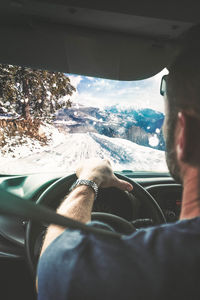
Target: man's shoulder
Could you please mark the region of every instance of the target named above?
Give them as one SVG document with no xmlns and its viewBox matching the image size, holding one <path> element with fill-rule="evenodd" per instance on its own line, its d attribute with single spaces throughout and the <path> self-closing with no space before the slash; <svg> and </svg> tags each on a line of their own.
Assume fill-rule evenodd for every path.
<svg viewBox="0 0 200 300">
<path fill-rule="evenodd" d="M 59 299 L 64 299 L 68 294 L 75 299 L 81 295 L 88 299 L 122 299 L 126 298 L 133 289 L 136 295 L 142 299 L 150 296 L 157 300 L 158 290 L 158 286 L 163 286 L 163 292 L 168 294 L 169 286 L 173 286 L 175 278 L 179 278 L 178 284 L 184 282 L 188 282 L 189 276 L 192 278 L 191 285 L 197 284 L 197 279 L 200 275 L 200 218 L 180 221 L 173 224 L 168 224 L 140 230 L 129 236 L 124 236 L 119 239 L 104 237 L 105 236 L 81 232 L 76 230 L 67 230 L 52 243 L 46 250 L 41 258 L 38 269 L 39 285 L 39 291 L 45 295 L 40 299 L 47 299 L 44 297 L 51 295 L 51 300 L 58 296 L 56 290 L 62 291 L 62 295 Z M 180 293 L 182 285 L 176 290 Z M 125 287 L 124 294 L 120 294 Z M 84 289 L 85 285 L 90 289 Z M 56 283 L 57 289 L 53 288 Z"/>
<path fill-rule="evenodd" d="M 192 219 L 187 219 L 171 223 L 160 225 L 138 230 L 130 235 L 122 235 L 121 238 L 111 238 L 108 236 L 102 234 L 86 233 L 84 231 L 67 229 L 58 237 L 53 241 L 49 248 L 59 248 L 65 251 L 75 248 L 80 249 L 81 244 L 92 243 L 99 246 L 104 246 L 112 244 L 122 246 L 126 244 L 135 246 L 137 244 L 140 248 L 141 242 L 148 246 L 148 242 L 151 246 L 155 243 L 159 243 L 164 240 L 168 240 L 170 241 L 177 240 L 185 242 L 187 238 L 189 239 L 191 235 L 193 238 L 200 234 L 200 217 Z M 88 226 L 94 226 L 106 230 L 113 230 L 110 226 L 101 222 L 91 221 L 93 222 L 88 223 Z M 60 248 L 63 243 L 64 247 Z"/>
<path fill-rule="evenodd" d="M 93 249 L 93 253 L 97 252 L 101 252 L 109 256 L 118 255 L 122 252 L 132 250 L 132 254 L 135 251 L 139 251 L 139 256 L 146 256 L 148 251 L 153 252 L 155 257 L 166 255 L 166 257 L 170 256 L 170 250 L 173 251 L 173 255 L 181 252 L 184 247 L 185 251 L 192 245 L 200 246 L 200 217 L 192 219 L 183 220 L 173 223 L 166 224 L 138 230 L 130 235 L 122 235 L 121 238 L 111 238 L 103 234 L 85 233 L 81 231 L 68 229 L 65 231 L 56 239 L 49 246 L 44 253 L 47 261 L 48 256 L 52 258 L 56 253 L 62 257 L 62 254 L 65 253 L 65 257 L 68 255 L 74 255 L 78 256 L 85 248 L 86 253 L 88 248 Z M 96 226 L 102 229 L 110 229 L 107 225 L 95 222 L 91 222 L 88 226 Z"/>
<path fill-rule="evenodd" d="M 181 243 L 188 243 L 187 240 L 191 240 L 193 242 L 200 243 L 199 234 L 200 236 L 200 217 L 196 217 L 198 218 L 181 220 L 173 223 L 170 223 L 139 230 L 131 236 L 123 236 L 124 241 L 134 246 L 138 246 L 140 247 L 142 243 L 145 247 L 149 246 L 150 247 L 156 246 L 156 245 L 164 242 L 167 243 L 171 243 L 176 250 L 178 246 L 177 241 L 181 246 Z"/>
</svg>

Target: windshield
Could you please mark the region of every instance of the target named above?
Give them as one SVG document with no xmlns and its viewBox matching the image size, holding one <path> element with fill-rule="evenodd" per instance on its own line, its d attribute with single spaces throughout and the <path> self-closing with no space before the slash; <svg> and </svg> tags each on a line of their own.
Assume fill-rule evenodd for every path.
<svg viewBox="0 0 200 300">
<path fill-rule="evenodd" d="M 20 174 L 42 172 L 62 172 L 69 173 L 74 172 L 81 160 L 96 157 L 109 159 L 115 171 L 129 170 L 136 171 L 143 171 L 168 172 L 164 155 L 165 146 L 161 129 L 164 118 L 164 104 L 159 92 L 160 78 L 168 72 L 165 70 L 153 77 L 145 80 L 135 81 L 118 81 L 77 75 L 43 71 L 9 65 L 0 65 L 0 143 L 1 147 L 0 174 Z"/>
</svg>

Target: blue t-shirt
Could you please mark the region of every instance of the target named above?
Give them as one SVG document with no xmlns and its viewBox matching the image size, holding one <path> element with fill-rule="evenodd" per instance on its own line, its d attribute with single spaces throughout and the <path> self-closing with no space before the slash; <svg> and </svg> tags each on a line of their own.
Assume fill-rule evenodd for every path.
<svg viewBox="0 0 200 300">
<path fill-rule="evenodd" d="M 47 248 L 40 259 L 38 267 L 38 300 L 44 300 L 51 299 L 55 300 L 72 299 L 88 300 L 135 299 L 157 299 L 161 300 L 166 299 L 200 299 L 200 217 L 189 220 L 183 220 L 175 223 L 158 226 L 138 231 L 129 236 L 124 236 L 119 239 L 90 233 L 84 234 L 77 230 L 67 230 L 54 240 Z"/>
</svg>

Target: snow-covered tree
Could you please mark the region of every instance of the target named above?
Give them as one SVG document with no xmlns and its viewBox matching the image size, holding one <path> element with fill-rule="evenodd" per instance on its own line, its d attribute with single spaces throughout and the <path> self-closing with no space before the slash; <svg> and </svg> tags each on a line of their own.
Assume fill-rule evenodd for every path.
<svg viewBox="0 0 200 300">
<path fill-rule="evenodd" d="M 27 120 L 38 118 L 49 120 L 54 116 L 56 111 L 62 108 L 66 108 L 71 106 L 71 102 L 68 96 L 71 96 L 76 89 L 71 85 L 70 80 L 66 75 L 60 72 L 53 72 L 42 70 L 35 70 L 25 67 L 21 67 L 10 65 L 0 64 L 0 113 L 10 113 L 13 115 L 17 115 Z"/>
</svg>

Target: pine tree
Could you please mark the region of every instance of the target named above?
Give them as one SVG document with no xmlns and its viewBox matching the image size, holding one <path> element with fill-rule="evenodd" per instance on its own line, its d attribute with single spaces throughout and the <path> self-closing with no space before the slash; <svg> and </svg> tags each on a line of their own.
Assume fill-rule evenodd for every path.
<svg viewBox="0 0 200 300">
<path fill-rule="evenodd" d="M 49 120 L 53 118 L 56 111 L 62 108 L 67 108 L 71 106 L 71 102 L 67 95 L 71 96 L 76 89 L 71 85 L 70 80 L 66 75 L 60 72 L 53 72 L 41 70 L 35 70 L 25 67 L 21 67 L 10 65 L 0 64 L 0 113 L 9 114 L 7 113 L 17 116 L 26 120 L 33 120 L 37 118 L 45 120 Z"/>
</svg>

